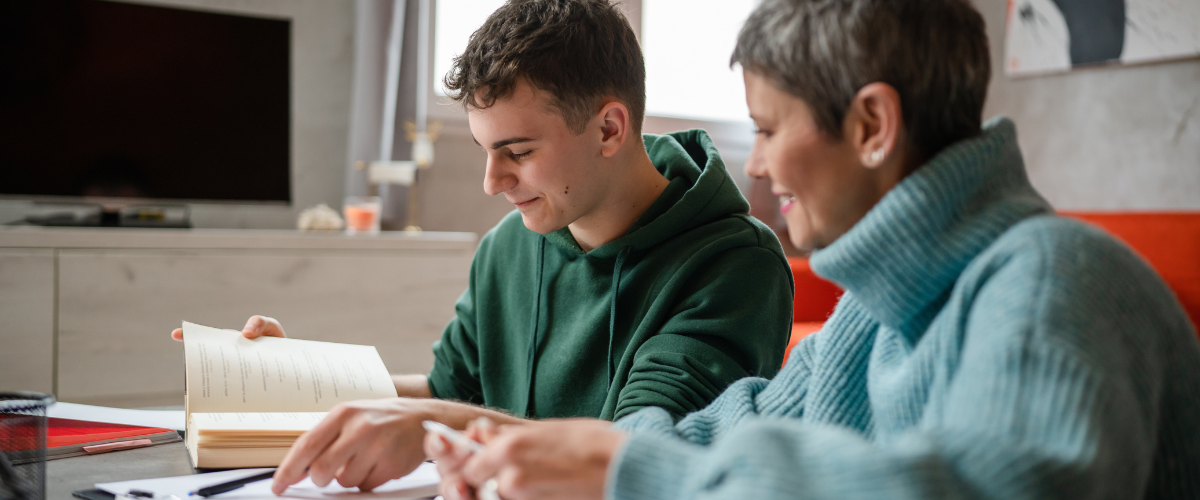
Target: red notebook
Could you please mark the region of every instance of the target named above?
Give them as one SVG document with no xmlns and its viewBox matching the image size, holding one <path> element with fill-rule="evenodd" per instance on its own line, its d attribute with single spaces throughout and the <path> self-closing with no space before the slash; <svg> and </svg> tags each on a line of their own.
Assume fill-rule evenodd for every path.
<svg viewBox="0 0 1200 500">
<path fill-rule="evenodd" d="M 118 424 L 99 423 L 49 417 L 47 424 L 46 460 L 113 451 L 181 441 L 178 432 L 171 429 L 142 427 Z M 21 432 L 19 419 L 28 418 L 20 415 L 0 414 L 0 448 L 14 465 L 36 460 L 34 453 L 37 444 L 34 438 Z"/>
</svg>

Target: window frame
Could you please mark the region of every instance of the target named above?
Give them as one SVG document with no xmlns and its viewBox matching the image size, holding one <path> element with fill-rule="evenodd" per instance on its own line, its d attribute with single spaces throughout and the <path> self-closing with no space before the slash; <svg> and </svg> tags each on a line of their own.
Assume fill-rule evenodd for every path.
<svg viewBox="0 0 1200 500">
<path fill-rule="evenodd" d="M 727 167 L 745 193 L 749 187 L 749 179 L 741 172 L 741 166 L 747 158 L 754 143 L 754 125 L 748 122 L 731 122 L 715 120 L 690 119 L 646 114 L 642 132 L 658 134 L 687 129 L 700 128 L 706 130 L 718 148 Z M 470 133 L 465 112 L 459 104 L 450 101 L 437 93 L 436 75 L 431 68 L 430 77 L 435 79 L 429 86 L 429 119 L 441 121 L 443 125 L 442 133 L 470 137 Z M 628 18 L 640 43 L 642 35 L 642 0 L 616 0 Z M 428 46 L 431 65 L 435 58 L 436 22 L 439 0 L 432 0 L 430 12 L 431 18 Z"/>
</svg>

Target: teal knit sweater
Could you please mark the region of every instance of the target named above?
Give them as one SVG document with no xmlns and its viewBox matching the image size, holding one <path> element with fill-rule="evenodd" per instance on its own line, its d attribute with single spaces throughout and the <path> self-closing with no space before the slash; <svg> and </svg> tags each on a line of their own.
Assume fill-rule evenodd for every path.
<svg viewBox="0 0 1200 500">
<path fill-rule="evenodd" d="M 776 379 L 746 378 L 732 385 L 709 406 L 674 424 L 667 412 L 649 407 L 617 422 L 616 427 L 633 432 L 609 468 L 606 497 L 616 499 L 818 499 L 1056 498 L 1069 499 L 1200 498 L 1200 344 L 1180 305 L 1153 270 L 1127 248 L 1094 228 L 1058 217 L 1028 183 L 1011 121 L 991 120 L 981 136 L 952 145 L 895 187 L 850 231 L 811 258 L 813 270 L 847 290 L 824 329 L 800 342 Z"/>
</svg>

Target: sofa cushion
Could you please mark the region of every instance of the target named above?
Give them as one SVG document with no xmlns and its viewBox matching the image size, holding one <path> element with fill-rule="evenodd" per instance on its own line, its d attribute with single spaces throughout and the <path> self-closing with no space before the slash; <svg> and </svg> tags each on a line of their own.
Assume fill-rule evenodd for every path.
<svg viewBox="0 0 1200 500">
<path fill-rule="evenodd" d="M 790 257 L 789 262 L 795 283 L 793 322 L 824 322 L 833 311 L 842 293 L 841 289 L 834 284 L 817 276 L 811 269 L 807 258 Z"/>
<path fill-rule="evenodd" d="M 791 331 L 791 335 L 787 349 L 784 356 L 784 366 L 792 349 L 804 338 L 809 335 L 818 331 L 823 326 L 823 322 L 798 322 L 793 324 Z"/>
</svg>

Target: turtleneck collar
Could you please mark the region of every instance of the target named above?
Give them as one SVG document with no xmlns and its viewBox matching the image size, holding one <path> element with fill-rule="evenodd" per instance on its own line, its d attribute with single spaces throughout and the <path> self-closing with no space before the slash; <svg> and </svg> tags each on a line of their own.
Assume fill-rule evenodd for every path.
<svg viewBox="0 0 1200 500">
<path fill-rule="evenodd" d="M 921 335 L 967 264 L 1006 230 L 1026 217 L 1052 211 L 1049 205 L 1030 185 L 1018 147 L 1014 123 L 1000 116 L 985 123 L 982 134 L 949 146 L 890 190 L 856 225 L 826 248 L 813 252 L 810 262 L 815 273 L 836 283 L 866 308 L 876 321 L 909 335 Z"/>
</svg>

